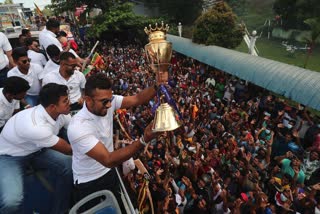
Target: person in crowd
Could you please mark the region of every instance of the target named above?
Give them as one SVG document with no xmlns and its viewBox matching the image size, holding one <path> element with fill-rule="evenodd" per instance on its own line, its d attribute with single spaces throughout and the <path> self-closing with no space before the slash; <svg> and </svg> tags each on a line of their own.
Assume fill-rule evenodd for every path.
<svg viewBox="0 0 320 214">
<path fill-rule="evenodd" d="M 5 84 L 3 88 L 0 88 L 0 134 L 6 122 L 10 119 L 12 115 L 20 111 L 20 100 L 24 99 L 25 96 L 27 91 L 30 87 L 28 82 L 24 79 L 19 77 L 10 77 L 6 79 Z"/>
<path fill-rule="evenodd" d="M 61 52 L 57 46 L 53 45 L 49 45 L 46 50 L 46 52 L 48 55 L 50 59 L 49 60 L 46 64 L 44 68 L 44 75 L 42 76 L 45 76 L 50 73 L 53 72 L 58 72 L 58 71 L 60 67 L 60 58 Z"/>
<path fill-rule="evenodd" d="M 30 88 L 27 92 L 25 99 L 28 104 L 32 106 L 36 106 L 38 104 L 39 94 L 41 87 L 41 83 L 43 76 L 43 69 L 40 65 L 36 64 L 30 63 L 30 58 L 28 58 L 28 54 L 25 48 L 19 47 L 14 49 L 12 54 L 14 61 L 17 65 L 17 66 L 11 69 L 8 73 L 8 77 L 15 76 L 17 76 L 23 78 L 29 82 Z"/>
<path fill-rule="evenodd" d="M 43 85 L 54 82 L 55 83 L 65 85 L 68 87 L 69 91 L 69 95 L 71 106 L 71 110 L 78 110 L 82 108 L 83 102 L 83 96 L 82 96 L 86 81 L 84 74 L 77 70 L 76 71 L 77 64 L 78 66 L 77 61 L 75 57 L 72 53 L 68 52 L 63 52 L 60 56 L 60 64 L 59 71 L 57 72 L 51 72 L 45 76 L 44 75 L 43 81 Z"/>
<path fill-rule="evenodd" d="M 56 19 L 49 19 L 46 23 L 46 28 L 41 31 L 39 35 L 39 41 L 40 45 L 43 50 L 46 50 L 49 45 L 53 44 L 56 45 L 62 52 L 62 47 L 60 43 L 56 37 L 59 32 L 60 24 Z"/>
<path fill-rule="evenodd" d="M 283 156 L 279 156 L 275 158 L 278 162 L 279 163 L 281 163 L 281 171 L 284 175 L 285 173 L 289 174 L 293 179 L 295 183 L 296 182 L 299 184 L 303 184 L 305 179 L 305 175 L 302 169 L 301 168 L 301 160 L 295 155 L 290 151 L 289 151 Z"/>
<path fill-rule="evenodd" d="M 31 59 L 31 63 L 34 63 L 39 65 L 43 67 L 46 65 L 47 61 L 45 57 L 42 53 L 38 52 L 40 51 L 39 47 L 39 43 L 35 39 L 31 38 L 27 38 L 25 41 L 25 45 L 27 48 L 28 57 Z"/>
<path fill-rule="evenodd" d="M 51 213 L 64 213 L 68 210 L 72 189 L 72 179 L 71 158 L 72 150 L 70 145 L 64 140 L 56 135 L 62 127 L 67 126 L 70 120 L 70 110 L 68 94 L 68 87 L 52 83 L 42 88 L 39 95 L 40 105 L 20 112 L 11 117 L 5 125 L 0 135 L 0 213 L 23 213 L 22 206 L 24 198 L 24 174 L 29 165 L 35 170 L 44 168 L 49 170 L 51 176 L 55 176 L 55 182 L 52 203 Z"/>
<path fill-rule="evenodd" d="M 76 52 L 78 51 L 78 47 L 77 43 L 73 40 L 68 40 L 67 35 L 68 34 L 64 31 L 60 31 L 58 37 L 58 39 L 61 44 L 64 51 L 69 51 L 71 49 Z"/>
<path fill-rule="evenodd" d="M 98 190 L 107 189 L 111 190 L 119 200 L 119 182 L 115 171 L 115 167 L 131 157 L 155 137 L 150 125 L 145 130 L 143 136 L 137 139 L 130 145 L 115 151 L 113 147 L 113 112 L 120 108 L 125 108 L 142 105 L 147 102 L 155 96 L 156 91 L 154 87 L 148 88 L 133 96 L 125 96 L 113 95 L 112 90 L 112 83 L 106 74 L 98 73 L 88 77 L 85 87 L 85 103 L 83 107 L 72 119 L 68 131 L 68 137 L 73 149 L 73 168 L 75 187 L 75 195 L 77 201 L 90 194 Z"/>
<path fill-rule="evenodd" d="M 21 47 L 26 45 L 26 39 L 31 38 L 31 33 L 30 29 L 26 28 L 24 29 L 22 29 L 22 31 L 20 35 L 19 36 L 19 43 Z"/>
<path fill-rule="evenodd" d="M 12 57 L 12 48 L 10 43 L 8 39 L 4 33 L 0 32 L 0 88 L 2 88 L 5 80 L 7 78 L 7 74 L 11 67 L 12 69 L 15 65 L 14 61 Z"/>
</svg>

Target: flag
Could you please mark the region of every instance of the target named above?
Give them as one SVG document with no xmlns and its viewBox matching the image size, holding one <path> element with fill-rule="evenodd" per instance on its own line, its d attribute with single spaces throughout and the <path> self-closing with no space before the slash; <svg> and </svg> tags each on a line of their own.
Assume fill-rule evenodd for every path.
<svg viewBox="0 0 320 214">
<path fill-rule="evenodd" d="M 97 53 L 96 52 L 93 56 L 92 61 L 91 59 L 91 64 L 98 69 L 102 69 L 106 66 L 103 65 L 105 65 L 102 57 Z"/>
<path fill-rule="evenodd" d="M 38 7 L 36 3 L 34 3 L 36 11 L 36 12 L 39 16 L 43 16 L 43 14 L 39 7 Z"/>
</svg>

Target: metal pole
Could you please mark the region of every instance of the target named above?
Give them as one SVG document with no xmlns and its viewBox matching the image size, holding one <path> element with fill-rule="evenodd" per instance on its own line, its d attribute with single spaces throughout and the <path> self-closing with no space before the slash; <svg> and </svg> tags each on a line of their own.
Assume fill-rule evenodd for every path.
<svg viewBox="0 0 320 214">
<path fill-rule="evenodd" d="M 127 202 L 128 207 L 130 210 L 129 214 L 130 213 L 134 213 L 132 214 L 136 213 L 131 201 L 131 200 L 127 192 L 121 177 L 117 167 L 115 168 L 116 170 L 116 172 L 118 176 L 118 178 L 120 182 L 121 188 L 124 194 L 125 198 Z"/>
</svg>

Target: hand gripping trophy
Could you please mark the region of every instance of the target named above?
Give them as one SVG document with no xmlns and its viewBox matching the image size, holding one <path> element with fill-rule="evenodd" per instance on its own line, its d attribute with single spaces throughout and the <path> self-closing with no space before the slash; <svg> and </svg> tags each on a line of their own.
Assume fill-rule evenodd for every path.
<svg viewBox="0 0 320 214">
<path fill-rule="evenodd" d="M 153 107 L 152 111 L 155 113 L 155 117 L 152 130 L 156 132 L 170 131 L 176 129 L 181 125 L 182 121 L 182 117 L 177 107 L 175 102 L 171 96 L 166 86 L 168 78 L 168 67 L 169 69 L 172 53 L 172 43 L 166 41 L 166 34 L 169 29 L 169 25 L 166 25 L 162 22 L 160 27 L 156 22 L 154 29 L 150 24 L 148 29 L 146 26 L 144 30 L 149 37 L 149 43 L 145 47 L 147 59 L 150 64 L 152 71 L 156 73 L 156 80 L 158 84 L 160 84 L 157 90 L 157 103 Z"/>
</svg>

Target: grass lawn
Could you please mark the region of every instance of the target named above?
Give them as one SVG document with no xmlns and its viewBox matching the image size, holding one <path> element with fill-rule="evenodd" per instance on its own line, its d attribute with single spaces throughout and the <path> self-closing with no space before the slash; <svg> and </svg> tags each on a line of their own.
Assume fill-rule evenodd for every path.
<svg viewBox="0 0 320 214">
<path fill-rule="evenodd" d="M 306 50 L 296 50 L 294 54 L 289 53 L 283 45 L 281 45 L 282 40 L 276 40 L 272 39 L 268 40 L 267 38 L 259 38 L 256 43 L 256 45 L 259 51 L 259 56 L 270 59 L 289 64 L 301 67 L 303 67 L 306 57 Z M 320 49 L 318 46 L 313 52 L 309 59 L 309 61 L 306 68 L 312 70 L 320 72 Z M 240 46 L 237 47 L 236 50 L 242 52 L 248 52 L 248 49 L 244 41 L 243 41 Z M 298 47 L 304 47 L 304 44 L 294 44 Z"/>
</svg>

